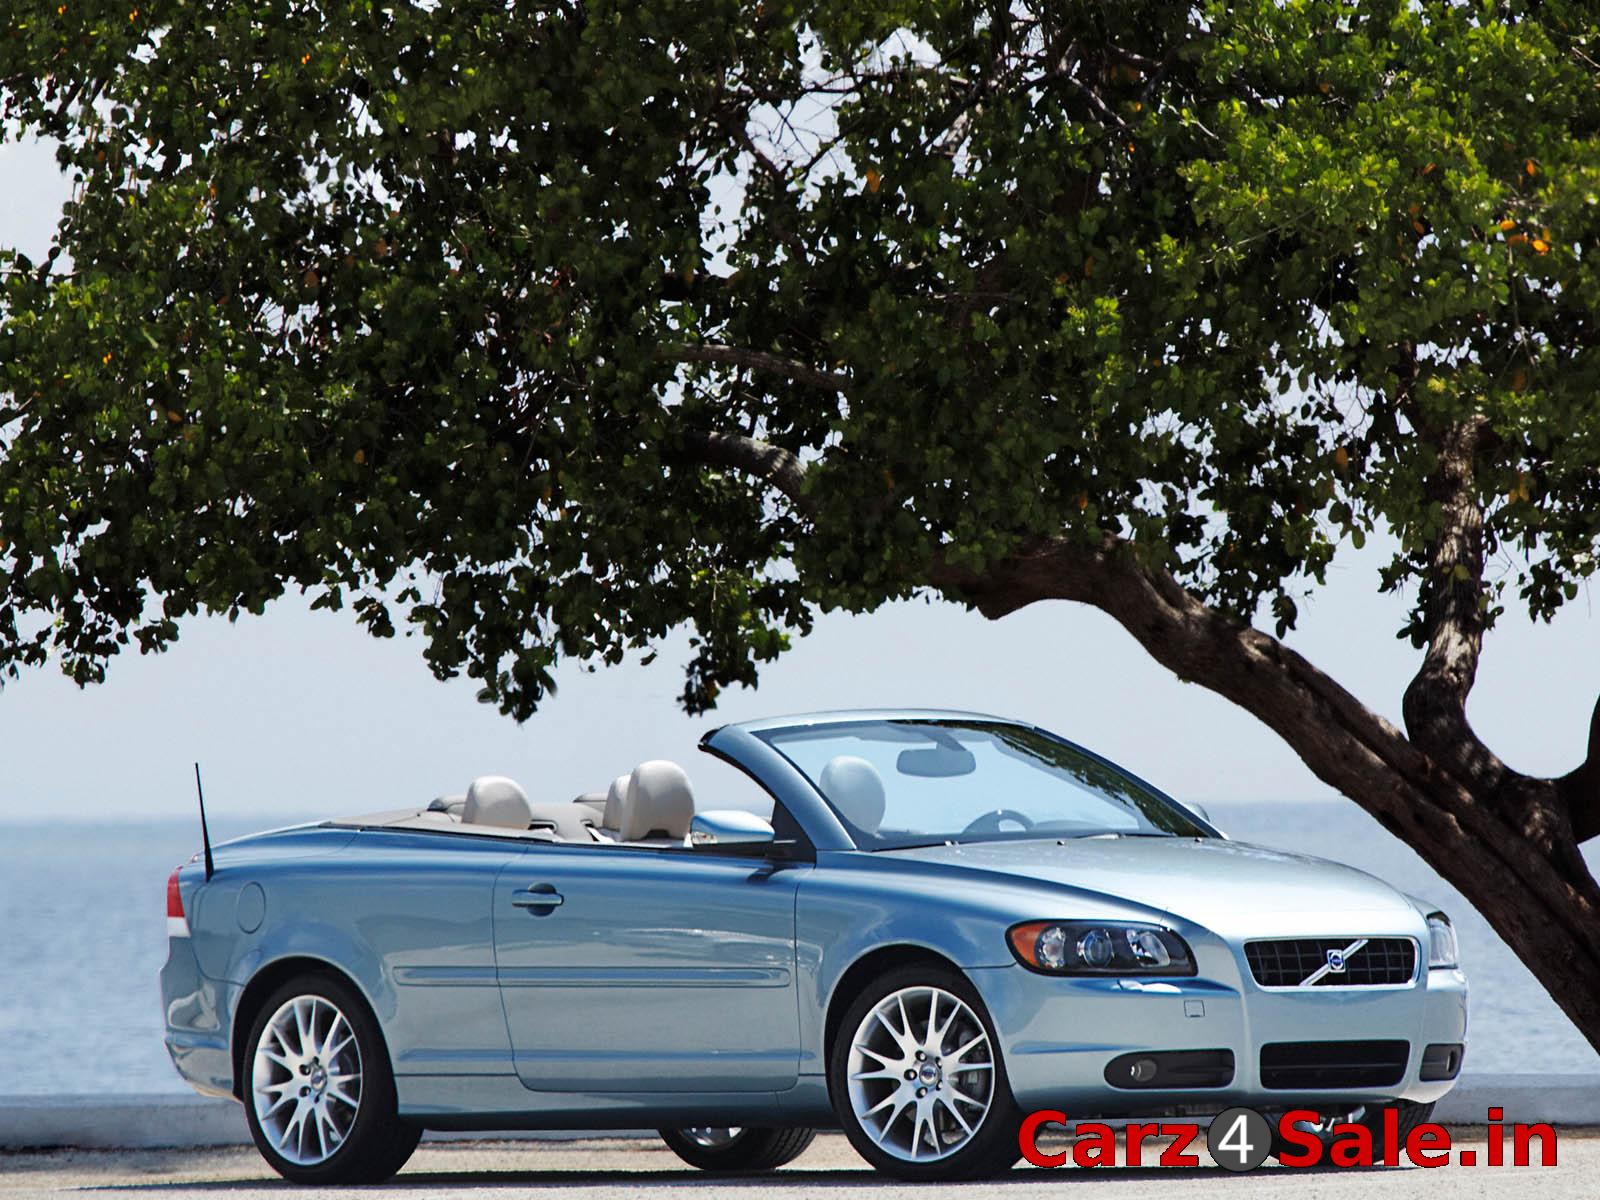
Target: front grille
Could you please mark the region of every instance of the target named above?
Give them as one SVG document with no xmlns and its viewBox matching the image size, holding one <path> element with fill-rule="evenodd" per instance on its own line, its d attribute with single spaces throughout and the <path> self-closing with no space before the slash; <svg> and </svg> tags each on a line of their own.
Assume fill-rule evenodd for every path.
<svg viewBox="0 0 1600 1200">
<path fill-rule="evenodd" d="M 1263 1045 L 1260 1056 L 1261 1081 L 1264 1088 L 1282 1090 L 1317 1090 L 1391 1086 L 1403 1078 L 1409 1054 L 1409 1043 L 1402 1040 L 1375 1041 L 1303 1042 L 1271 1043 Z"/>
<path fill-rule="evenodd" d="M 1348 947 L 1362 939 L 1355 935 L 1344 937 L 1278 939 L 1246 942 L 1245 952 L 1253 977 L 1263 987 L 1307 987 L 1306 981 L 1329 965 L 1329 952 L 1343 955 L 1343 970 L 1326 970 L 1311 986 L 1352 987 L 1405 984 L 1411 982 L 1416 966 L 1416 945 L 1410 938 L 1400 937 L 1369 938 L 1359 949 L 1344 954 Z"/>
</svg>

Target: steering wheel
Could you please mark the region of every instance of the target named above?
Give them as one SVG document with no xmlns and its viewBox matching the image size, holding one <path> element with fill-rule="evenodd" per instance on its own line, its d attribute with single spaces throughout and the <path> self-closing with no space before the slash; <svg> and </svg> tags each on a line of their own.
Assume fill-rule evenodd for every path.
<svg viewBox="0 0 1600 1200">
<path fill-rule="evenodd" d="M 1011 821 L 1021 825 L 1024 831 L 1031 831 L 1035 826 L 1035 822 L 1024 814 L 1014 809 L 1000 808 L 979 816 L 969 823 L 962 832 L 963 835 L 979 833 L 999 833 L 1001 821 Z"/>
</svg>

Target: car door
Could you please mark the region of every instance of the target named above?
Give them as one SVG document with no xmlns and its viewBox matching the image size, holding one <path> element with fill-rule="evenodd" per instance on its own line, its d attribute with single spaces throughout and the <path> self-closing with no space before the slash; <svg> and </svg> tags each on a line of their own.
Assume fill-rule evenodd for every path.
<svg viewBox="0 0 1600 1200">
<path fill-rule="evenodd" d="M 713 851 L 589 846 L 533 846 L 501 872 L 494 893 L 494 932 L 498 974 L 518 1075 L 529 1089 L 560 1093 L 781 1091 L 796 1084 L 799 1052 L 794 928 L 796 887 L 808 867 Z"/>
</svg>

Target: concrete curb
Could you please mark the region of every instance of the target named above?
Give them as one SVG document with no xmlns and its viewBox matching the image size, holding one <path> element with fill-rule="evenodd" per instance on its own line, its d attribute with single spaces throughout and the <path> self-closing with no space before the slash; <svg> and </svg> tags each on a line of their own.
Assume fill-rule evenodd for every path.
<svg viewBox="0 0 1600 1200">
<path fill-rule="evenodd" d="M 182 1095 L 137 1094 L 116 1096 L 81 1095 L 0 1097 L 0 1148 L 39 1147 L 121 1148 L 194 1147 L 231 1145 L 250 1140 L 241 1107 L 233 1102 Z"/>
<path fill-rule="evenodd" d="M 67 1147 L 91 1149 L 189 1148 L 246 1145 L 250 1140 L 242 1108 L 234 1102 L 197 1096 L 151 1095 L 0 1096 L 0 1149 Z M 1437 1107 L 1435 1119 L 1452 1124 L 1484 1124 L 1489 1106 L 1502 1107 L 1506 1122 L 1545 1121 L 1565 1127 L 1600 1126 L 1600 1075 L 1468 1075 Z M 485 1134 L 433 1133 L 428 1140 L 508 1139 L 561 1141 L 596 1138 L 631 1139 L 655 1136 L 652 1130 L 580 1131 L 564 1130 Z"/>
<path fill-rule="evenodd" d="M 1435 1119 L 1442 1122 L 1460 1124 L 1484 1124 L 1489 1106 L 1503 1108 L 1505 1121 L 1526 1123 L 1541 1121 L 1568 1127 L 1600 1126 L 1600 1075 L 1590 1074 L 1558 1075 L 1535 1074 L 1468 1075 L 1436 1106 Z"/>
<path fill-rule="evenodd" d="M 192 1095 L 130 1094 L 122 1095 L 0 1096 L 0 1151 L 24 1148 L 135 1149 L 224 1147 L 248 1145 L 251 1141 L 242 1106 L 235 1102 Z M 591 1139 L 634 1139 L 657 1136 L 653 1130 L 564 1130 L 475 1133 L 427 1133 L 427 1141 L 500 1140 L 565 1141 Z"/>
</svg>

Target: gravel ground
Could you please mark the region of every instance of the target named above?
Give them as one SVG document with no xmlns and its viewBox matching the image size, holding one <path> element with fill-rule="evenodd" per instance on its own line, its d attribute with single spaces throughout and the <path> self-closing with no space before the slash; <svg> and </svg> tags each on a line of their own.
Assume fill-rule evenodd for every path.
<svg viewBox="0 0 1600 1200">
<path fill-rule="evenodd" d="M 1226 1197 L 1230 1200 L 1365 1200 L 1369 1197 L 1448 1197 L 1453 1200 L 1593 1198 L 1600 1173 L 1600 1131 L 1575 1131 L 1562 1135 L 1556 1168 L 1461 1167 L 1294 1171 L 1271 1166 L 1238 1176 L 1209 1165 L 1190 1169 L 1038 1169 L 1021 1166 L 1003 1179 L 974 1185 L 903 1186 L 870 1173 L 840 1135 L 824 1135 L 795 1163 L 771 1176 L 721 1179 L 688 1169 L 660 1143 L 642 1141 L 428 1143 L 420 1149 L 403 1172 L 379 1191 L 421 1198 L 561 1196 L 572 1200 L 667 1196 L 701 1188 L 724 1200 L 800 1200 L 824 1191 L 837 1197 L 926 1198 L 941 1192 L 1004 1196 L 1011 1200 L 1060 1195 L 1062 1187 L 1100 1186 L 1107 1200 L 1160 1200 Z M 0 1198 L 50 1196 L 79 1192 L 148 1193 L 247 1200 L 255 1197 L 350 1198 L 349 1191 L 291 1189 L 269 1171 L 252 1150 L 0 1152 Z M 1456 1148 L 1475 1146 L 1483 1161 L 1483 1130 L 1457 1129 Z"/>
</svg>

